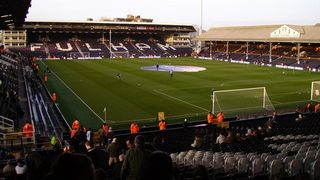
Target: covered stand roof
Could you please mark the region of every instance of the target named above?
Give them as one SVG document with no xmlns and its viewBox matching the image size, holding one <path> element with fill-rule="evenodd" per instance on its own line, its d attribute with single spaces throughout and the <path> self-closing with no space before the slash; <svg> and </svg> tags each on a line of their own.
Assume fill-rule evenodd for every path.
<svg viewBox="0 0 320 180">
<path fill-rule="evenodd" d="M 31 0 L 0 0 L 0 29 L 11 29 L 13 28 L 22 26 L 25 20 L 28 10 L 31 5 Z"/>
<path fill-rule="evenodd" d="M 205 41 L 243 41 L 266 42 L 290 42 L 294 43 L 298 42 L 305 43 L 320 43 L 320 24 L 303 26 L 293 25 L 275 25 L 253 26 L 246 26 L 224 27 L 212 28 L 208 31 L 197 37 L 196 36 L 196 40 Z"/>
</svg>

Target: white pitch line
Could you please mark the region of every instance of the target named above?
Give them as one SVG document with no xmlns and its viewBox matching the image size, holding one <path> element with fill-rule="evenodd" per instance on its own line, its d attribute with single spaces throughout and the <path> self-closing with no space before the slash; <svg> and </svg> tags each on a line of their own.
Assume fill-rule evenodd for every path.
<svg viewBox="0 0 320 180">
<path fill-rule="evenodd" d="M 58 76 L 55 72 L 51 71 L 64 85 L 66 87 L 82 102 L 91 112 L 99 118 L 99 121 L 100 119 L 103 123 L 105 122 L 93 109 L 78 96 L 65 82 Z"/>
<path fill-rule="evenodd" d="M 184 103 L 197 108 L 203 110 L 208 111 L 208 110 L 204 108 L 193 104 L 180 99 L 173 96 L 171 96 L 165 93 L 159 91 L 155 89 L 153 91 L 160 94 L 173 99 Z"/>
</svg>

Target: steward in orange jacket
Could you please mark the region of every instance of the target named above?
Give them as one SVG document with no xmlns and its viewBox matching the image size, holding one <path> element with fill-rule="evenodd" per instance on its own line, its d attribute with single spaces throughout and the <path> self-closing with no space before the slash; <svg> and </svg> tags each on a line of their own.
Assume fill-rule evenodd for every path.
<svg viewBox="0 0 320 180">
<path fill-rule="evenodd" d="M 24 124 L 23 129 L 24 136 L 25 136 L 29 138 L 30 137 L 32 137 L 33 133 L 33 127 L 30 121 L 28 121 Z"/>
<path fill-rule="evenodd" d="M 224 119 L 224 114 L 225 113 L 221 112 L 217 114 L 217 123 L 222 123 Z"/>
<path fill-rule="evenodd" d="M 139 131 L 139 127 L 137 123 L 136 122 L 134 122 L 132 123 L 131 124 L 130 128 L 131 134 L 137 134 Z"/>
<path fill-rule="evenodd" d="M 46 72 L 44 76 L 44 82 L 46 86 L 48 81 L 48 76 Z"/>
<path fill-rule="evenodd" d="M 159 123 L 159 130 L 161 131 L 165 131 L 166 129 L 166 122 L 163 120 L 162 119 Z"/>
<path fill-rule="evenodd" d="M 212 112 L 208 112 L 207 116 L 207 120 L 208 124 L 213 124 L 214 122 L 214 116 Z"/>
<path fill-rule="evenodd" d="M 52 101 L 54 104 L 57 100 L 57 96 L 55 92 L 53 92 L 51 96 Z"/>
<path fill-rule="evenodd" d="M 76 118 L 74 118 L 74 120 L 72 124 L 72 129 L 78 131 L 78 130 L 80 127 L 80 123 L 78 119 Z"/>
</svg>

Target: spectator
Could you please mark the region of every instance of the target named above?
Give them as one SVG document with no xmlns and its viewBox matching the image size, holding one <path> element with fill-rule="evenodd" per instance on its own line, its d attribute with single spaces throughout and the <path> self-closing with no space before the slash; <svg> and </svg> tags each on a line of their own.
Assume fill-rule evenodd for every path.
<svg viewBox="0 0 320 180">
<path fill-rule="evenodd" d="M 216 139 L 216 144 L 222 144 L 226 142 L 226 137 L 224 136 L 222 131 L 220 131 L 219 135 Z"/>
<path fill-rule="evenodd" d="M 134 141 L 135 143 L 135 148 L 133 149 L 129 149 L 127 153 L 126 152 L 126 156 L 122 166 L 121 173 L 121 179 L 132 180 L 136 180 L 139 172 L 140 171 L 142 166 L 149 156 L 150 152 L 146 151 L 145 148 L 145 138 L 141 135 L 137 135 L 139 136 L 136 136 Z"/>
<path fill-rule="evenodd" d="M 117 138 L 113 138 L 112 143 L 108 146 L 107 151 L 109 155 L 109 159 L 108 163 L 110 167 L 111 166 L 116 163 L 118 162 L 118 156 L 119 156 L 121 151 L 120 146 L 117 141 Z"/>
<path fill-rule="evenodd" d="M 89 143 L 93 144 L 94 140 L 93 142 L 93 133 L 91 129 L 92 128 L 88 128 L 88 130 L 86 132 L 86 139 Z"/>
<path fill-rule="evenodd" d="M 120 180 L 120 177 L 122 165 L 125 158 L 125 155 L 124 154 L 120 154 L 119 156 L 119 160 L 118 162 L 114 164 L 112 171 L 112 180 Z"/>
<path fill-rule="evenodd" d="M 130 138 L 126 140 L 126 144 L 127 150 L 133 149 L 134 147 L 134 138 L 132 137 L 128 137 Z"/>
<path fill-rule="evenodd" d="M 5 177 L 5 180 L 13 180 L 16 173 L 15 168 L 12 161 L 10 160 L 8 161 L 7 162 L 7 163 L 3 168 L 2 172 L 4 177 Z"/>
<path fill-rule="evenodd" d="M 47 178 L 47 180 L 94 180 L 95 178 L 93 165 L 91 160 L 86 156 L 82 154 L 72 153 L 74 154 L 68 153 L 62 153 L 58 158 L 56 163 L 53 167 L 52 174 L 50 174 Z"/>
<path fill-rule="evenodd" d="M 195 148 L 196 149 L 200 148 L 202 146 L 203 142 L 203 139 L 199 136 L 201 135 L 196 135 L 194 140 L 192 144 L 191 143 L 191 147 Z"/>
<path fill-rule="evenodd" d="M 17 162 L 17 166 L 15 167 L 15 171 L 17 175 L 16 178 L 16 180 L 24 180 L 26 179 L 27 167 L 23 161 L 24 160 L 19 159 Z"/>
<path fill-rule="evenodd" d="M 106 161 L 107 157 L 104 151 L 99 149 L 94 148 L 93 144 L 86 142 L 85 145 L 87 150 L 87 154 L 89 158 L 90 158 L 95 168 L 98 169 L 100 168 L 105 169 L 107 168 L 107 164 Z"/>
<path fill-rule="evenodd" d="M 153 151 L 147 159 L 142 168 L 139 174 L 138 179 L 145 180 L 172 180 L 173 178 L 173 170 L 172 161 L 170 157 L 166 152 L 160 151 Z"/>
<path fill-rule="evenodd" d="M 234 139 L 234 138 L 233 134 L 231 130 L 228 130 L 228 134 L 226 138 L 226 141 L 225 142 L 229 144 L 233 143 Z"/>
<path fill-rule="evenodd" d="M 103 125 L 101 125 L 98 131 L 99 139 L 99 145 L 100 147 L 105 146 L 105 141 L 104 136 Z"/>
</svg>

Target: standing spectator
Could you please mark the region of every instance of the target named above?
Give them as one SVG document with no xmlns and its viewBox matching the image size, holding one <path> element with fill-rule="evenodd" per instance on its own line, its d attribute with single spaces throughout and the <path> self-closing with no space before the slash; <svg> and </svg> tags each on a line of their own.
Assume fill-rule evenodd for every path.
<svg viewBox="0 0 320 180">
<path fill-rule="evenodd" d="M 109 166 L 111 166 L 116 163 L 118 162 L 118 156 L 120 155 L 121 151 L 120 146 L 117 141 L 117 138 L 113 138 L 112 141 L 112 142 L 108 147 L 107 151 L 109 155 L 109 163 L 108 161 Z"/>
<path fill-rule="evenodd" d="M 115 164 L 114 165 L 112 171 L 112 178 L 113 176 L 112 180 L 120 180 L 120 177 L 122 165 L 125 158 L 125 155 L 124 154 L 120 154 L 119 157 L 119 161 Z"/>
<path fill-rule="evenodd" d="M 99 139 L 99 146 L 101 147 L 105 145 L 104 136 L 103 125 L 101 125 L 98 131 Z"/>
<path fill-rule="evenodd" d="M 106 146 L 108 142 L 108 139 L 109 127 L 107 123 L 103 123 L 102 127 L 103 131 L 103 143 L 104 141 L 103 146 Z"/>
<path fill-rule="evenodd" d="M 130 180 L 136 180 L 139 172 L 140 171 L 142 166 L 149 156 L 150 152 L 146 151 L 145 148 L 145 138 L 141 135 L 137 135 L 139 136 L 136 136 L 134 141 L 135 143 L 135 148 L 128 150 L 128 153 L 127 151 L 126 156 L 122 166 L 121 173 L 121 179 Z"/>
<path fill-rule="evenodd" d="M 132 137 L 128 137 L 130 138 L 126 140 L 127 151 L 128 150 L 135 148 L 134 147 L 134 138 Z"/>
<path fill-rule="evenodd" d="M 93 144 L 94 143 L 93 138 L 93 133 L 91 129 L 92 128 L 88 128 L 86 132 L 86 139 L 89 143 Z"/>
<path fill-rule="evenodd" d="M 142 166 L 142 168 L 137 179 L 142 180 L 172 180 L 173 178 L 173 169 L 172 160 L 169 155 L 165 152 L 161 151 L 155 151 L 150 154 L 149 159 L 148 157 L 146 161 Z"/>
<path fill-rule="evenodd" d="M 136 122 L 132 122 L 132 124 L 130 126 L 130 130 L 132 135 L 138 134 L 139 130 L 139 127 L 137 123 Z"/>
</svg>

